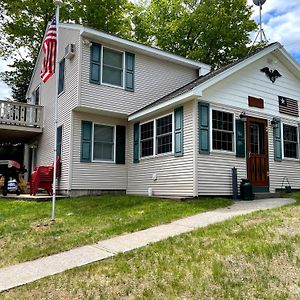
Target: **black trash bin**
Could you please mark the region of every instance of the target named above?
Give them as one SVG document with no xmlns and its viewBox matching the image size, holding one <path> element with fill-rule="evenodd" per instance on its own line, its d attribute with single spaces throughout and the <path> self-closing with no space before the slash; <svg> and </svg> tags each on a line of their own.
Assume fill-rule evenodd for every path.
<svg viewBox="0 0 300 300">
<path fill-rule="evenodd" d="M 240 185 L 240 198 L 244 200 L 253 200 L 254 198 L 254 196 L 251 182 L 247 179 L 242 179 Z"/>
</svg>

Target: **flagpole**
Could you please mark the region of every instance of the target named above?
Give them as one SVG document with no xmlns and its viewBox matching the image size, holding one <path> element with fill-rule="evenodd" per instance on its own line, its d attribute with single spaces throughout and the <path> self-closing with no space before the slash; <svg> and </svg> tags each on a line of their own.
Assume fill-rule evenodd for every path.
<svg viewBox="0 0 300 300">
<path fill-rule="evenodd" d="M 54 119 L 55 117 L 54 126 L 54 156 L 53 167 L 54 165 L 53 172 L 53 184 L 52 205 L 52 210 L 51 221 L 55 222 L 55 211 L 56 189 L 56 184 L 57 162 L 57 136 L 58 114 L 58 91 L 59 69 L 58 51 L 59 41 L 59 11 L 60 7 L 62 4 L 62 0 L 54 0 L 53 2 L 56 6 L 56 40 L 57 38 L 56 45 L 56 56 L 55 77 L 55 92 Z"/>
</svg>

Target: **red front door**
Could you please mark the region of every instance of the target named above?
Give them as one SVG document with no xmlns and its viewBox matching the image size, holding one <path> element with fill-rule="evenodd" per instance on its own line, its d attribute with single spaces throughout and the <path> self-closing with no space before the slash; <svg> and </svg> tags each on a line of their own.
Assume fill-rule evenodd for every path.
<svg viewBox="0 0 300 300">
<path fill-rule="evenodd" d="M 247 117 L 247 137 L 246 141 L 247 157 L 247 172 L 248 178 L 252 184 L 254 192 L 264 191 L 268 191 L 269 186 L 268 169 L 268 143 L 267 124 L 267 120 Z"/>
</svg>

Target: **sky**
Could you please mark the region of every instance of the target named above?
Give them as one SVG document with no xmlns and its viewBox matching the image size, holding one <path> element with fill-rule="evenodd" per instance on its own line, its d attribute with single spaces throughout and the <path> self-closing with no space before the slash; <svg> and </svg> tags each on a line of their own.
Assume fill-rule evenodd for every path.
<svg viewBox="0 0 300 300">
<path fill-rule="evenodd" d="M 263 29 L 269 42 L 273 42 L 277 41 L 284 45 L 288 52 L 300 63 L 300 0 L 290 0 L 286 1 L 280 0 L 266 0 L 265 4 L 263 5 L 262 12 Z M 10 98 L 10 89 L 0 80 L 0 99 Z M 253 13 L 252 17 L 258 24 L 259 18 L 259 7 L 253 5 L 253 0 L 247 0 L 248 4 L 253 6 L 252 9 Z M 8 70 L 7 62 L 0 59 L 0 72 Z M 253 32 L 250 37 L 254 39 L 257 33 Z"/>
</svg>

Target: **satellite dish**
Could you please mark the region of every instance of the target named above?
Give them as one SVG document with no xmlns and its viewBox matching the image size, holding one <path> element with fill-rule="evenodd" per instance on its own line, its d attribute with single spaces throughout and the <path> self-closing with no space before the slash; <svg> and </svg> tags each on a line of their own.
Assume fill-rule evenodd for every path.
<svg viewBox="0 0 300 300">
<path fill-rule="evenodd" d="M 253 0 L 253 3 L 257 6 L 261 6 L 267 1 L 265 0 Z"/>
</svg>

